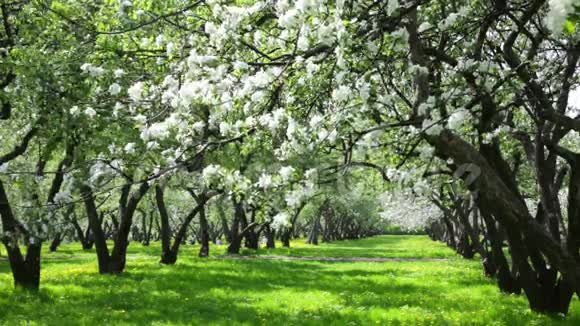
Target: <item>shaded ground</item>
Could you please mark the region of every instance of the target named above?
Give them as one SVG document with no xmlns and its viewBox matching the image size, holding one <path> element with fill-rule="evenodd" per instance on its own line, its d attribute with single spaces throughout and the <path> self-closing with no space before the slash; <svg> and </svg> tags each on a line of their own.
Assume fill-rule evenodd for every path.
<svg viewBox="0 0 580 326">
<path fill-rule="evenodd" d="M 293 256 L 324 257 L 340 257 L 336 253 L 343 252 L 342 257 L 422 257 L 447 258 L 447 260 L 387 261 L 347 261 L 255 259 L 201 259 L 194 257 L 199 247 L 186 245 L 176 266 L 163 266 L 158 263 L 159 246 L 144 247 L 132 243 L 126 273 L 116 276 L 98 275 L 94 252 L 82 252 L 77 244 L 66 245 L 57 253 L 44 255 L 41 293 L 36 297 L 13 290 L 7 261 L 0 261 L 0 324 L 5 325 L 246 325 L 549 325 L 580 325 L 580 304 L 575 298 L 569 317 L 546 317 L 530 312 L 524 297 L 501 295 L 492 281 L 482 276 L 480 262 L 460 259 L 445 247 L 422 236 L 406 237 L 381 236 L 370 239 L 326 244 L 317 247 L 294 243 L 296 248 L 252 251 L 245 253 L 280 256 L 287 252 Z M 215 255 L 223 254 L 226 248 L 211 246 Z M 403 248 L 409 248 L 407 256 Z"/>
</svg>

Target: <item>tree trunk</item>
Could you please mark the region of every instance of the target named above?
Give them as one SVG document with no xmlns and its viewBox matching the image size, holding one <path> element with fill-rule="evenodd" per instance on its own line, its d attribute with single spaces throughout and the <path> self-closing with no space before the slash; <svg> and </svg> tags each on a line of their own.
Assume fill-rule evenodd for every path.
<svg viewBox="0 0 580 326">
<path fill-rule="evenodd" d="M 245 247 L 247 248 L 256 250 L 259 249 L 259 232 L 256 232 L 253 227 L 249 226 L 254 224 L 255 220 L 256 208 L 254 208 L 251 213 L 251 219 L 249 223 L 248 222 L 245 214 L 241 215 L 241 226 L 243 230 L 245 230 L 244 234 L 242 235 L 245 239 Z"/>
<path fill-rule="evenodd" d="M 174 240 L 173 245 L 170 250 L 166 255 L 167 259 L 162 257 L 162 260 L 165 260 L 167 264 L 172 264 L 176 262 L 179 250 L 181 244 L 185 243 L 186 239 L 187 232 L 190 225 L 195 216 L 196 216 L 202 207 L 198 204 L 188 215 L 182 223 L 175 236 Z"/>
<path fill-rule="evenodd" d="M 542 312 L 544 308 L 539 299 L 546 292 L 540 291 L 536 273 L 529 264 L 529 260 L 536 266 L 546 258 L 553 264 L 552 268 L 571 280 L 576 292 L 580 294 L 580 274 L 577 270 L 577 263 L 571 256 L 545 228 L 531 217 L 527 208 L 520 195 L 504 183 L 505 179 L 500 177 L 498 173 L 494 171 L 488 162 L 470 144 L 445 129 L 438 137 L 426 137 L 436 148 L 436 153 L 444 158 L 452 157 L 458 166 L 465 165 L 476 166 L 480 176 L 469 185 L 470 190 L 478 191 L 481 202 L 480 208 L 488 208 L 506 230 L 514 264 L 520 274 L 520 284 L 525 291 L 531 308 Z M 541 247 L 541 253 L 536 249 Z"/>
<path fill-rule="evenodd" d="M 231 240 L 228 247 L 228 254 L 239 254 L 241 247 L 241 242 L 242 240 L 240 232 L 240 221 L 245 218 L 245 211 L 243 205 L 243 201 L 236 201 L 235 198 L 233 202 L 234 208 L 234 217 L 232 227 L 230 231 L 231 236 Z"/>
<path fill-rule="evenodd" d="M 473 226 L 469 220 L 469 215 L 464 214 L 460 214 L 460 219 L 466 230 L 471 240 L 473 247 L 480 255 L 483 267 L 484 267 L 484 274 L 488 277 L 494 277 L 496 270 L 495 262 L 491 254 L 487 251 L 485 249 L 482 243 L 481 243 L 479 230 L 477 227 L 478 224 L 477 219 L 477 209 L 475 209 L 473 214 L 474 220 Z"/>
<path fill-rule="evenodd" d="M 296 230 L 296 223 L 299 216 L 301 212 L 304 208 L 306 206 L 306 202 L 303 202 L 296 210 L 291 220 L 291 224 L 288 228 L 284 228 L 281 237 L 282 243 L 284 247 L 290 247 L 290 242 L 291 238 L 295 232 Z"/>
<path fill-rule="evenodd" d="M 147 218 L 147 214 L 145 210 L 143 210 L 142 213 L 142 223 L 141 221 L 142 227 L 142 236 L 141 241 L 143 246 L 149 246 L 150 242 L 149 237 L 148 223 Z M 148 217 L 152 220 L 152 216 Z"/>
<path fill-rule="evenodd" d="M 70 220 L 70 222 L 73 226 L 77 235 L 77 237 L 81 243 L 83 251 L 84 250 L 91 250 L 93 247 L 94 242 L 94 238 L 91 231 L 90 224 L 84 232 L 77 220 L 76 217 L 72 216 L 74 217 Z"/>
<path fill-rule="evenodd" d="M 41 243 L 35 244 L 29 244 L 28 247 L 26 257 L 22 256 L 20 249 L 18 245 L 10 245 L 5 243 L 8 254 L 9 260 L 13 275 L 15 287 L 34 291 L 38 291 L 40 283 L 40 274 L 41 264 L 40 260 L 41 248 Z"/>
<path fill-rule="evenodd" d="M 209 229 L 208 223 L 205 212 L 205 209 L 202 203 L 198 202 L 201 207 L 199 211 L 200 223 L 200 245 L 201 245 L 199 253 L 199 257 L 205 257 L 209 256 L 209 244 L 210 240 L 208 227 Z"/>
<path fill-rule="evenodd" d="M 93 234 L 90 229 L 90 226 L 88 226 L 86 232 L 85 230 L 85 235 L 84 239 L 86 239 L 81 243 L 82 245 L 83 250 L 92 250 L 92 249 L 94 245 L 94 238 Z"/>
<path fill-rule="evenodd" d="M 290 247 L 290 240 L 292 232 L 293 231 L 289 228 L 284 228 L 282 232 L 281 238 L 283 247 Z"/>
<path fill-rule="evenodd" d="M 61 244 L 64 237 L 63 233 L 57 232 L 54 237 L 49 248 L 49 251 L 52 252 L 56 252 L 57 249 L 60 245 Z"/>
<path fill-rule="evenodd" d="M 110 257 L 105 235 L 102 228 L 101 222 L 99 218 L 92 191 L 89 186 L 85 185 L 81 187 L 81 192 L 89 222 L 89 226 L 94 237 L 99 269 L 99 273 L 103 274 L 109 272 L 109 265 Z"/>
<path fill-rule="evenodd" d="M 309 244 L 318 245 L 319 225 L 320 216 L 316 217 L 315 217 L 312 223 L 311 229 L 307 238 L 307 239 L 306 243 Z"/>
<path fill-rule="evenodd" d="M 487 237 L 490 242 L 492 250 L 491 255 L 496 269 L 494 272 L 497 278 L 498 286 L 502 292 L 508 293 L 519 294 L 522 292 L 517 278 L 515 278 L 511 271 L 503 250 L 503 241 L 500 236 L 493 219 L 486 211 L 480 209 L 481 215 L 486 225 L 487 233 Z"/>
<path fill-rule="evenodd" d="M 576 155 L 574 160 L 571 164 L 571 171 L 568 189 L 568 228 L 567 245 L 569 252 L 571 252 L 576 262 L 580 263 L 580 188 L 580 155 Z"/>
<path fill-rule="evenodd" d="M 42 242 L 33 235 L 15 218 L 2 182 L 0 180 L 0 218 L 3 227 L 3 231 L 0 237 L 7 249 L 11 268 L 13 273 L 14 282 L 16 287 L 20 287 L 36 291 L 39 290 L 41 261 L 40 261 Z M 72 141 L 67 144 L 65 157 L 59 163 L 48 193 L 47 203 L 51 206 L 54 202 L 54 198 L 59 191 L 64 180 L 64 169 L 72 164 L 75 143 Z M 23 237 L 28 249 L 24 258 L 18 244 L 19 237 Z M 28 132 L 29 137 L 22 149 L 24 152 L 28 144 L 35 131 Z M 14 158 L 9 158 L 4 160 L 0 165 Z"/>
<path fill-rule="evenodd" d="M 139 187 L 135 192 L 131 193 L 131 185 L 129 184 L 123 187 L 123 189 L 119 204 L 120 219 L 118 232 L 115 237 L 114 246 L 112 250 L 109 271 L 111 273 L 121 273 L 125 269 L 127 248 L 129 244 L 128 238 L 133 220 L 133 217 L 139 203 L 149 189 L 149 182 L 142 182 Z"/>
<path fill-rule="evenodd" d="M 276 230 L 274 229 L 269 225 L 267 225 L 265 229 L 266 238 L 267 238 L 266 244 L 266 248 L 270 249 L 274 249 L 275 247 L 275 242 Z"/>
<path fill-rule="evenodd" d="M 157 185 L 155 189 L 155 196 L 160 218 L 161 224 L 161 240 L 162 250 L 160 263 L 165 264 L 175 264 L 177 257 L 176 253 L 171 250 L 171 229 L 169 221 L 169 217 L 164 200 L 164 194 L 163 190 L 161 186 Z"/>
<path fill-rule="evenodd" d="M 14 281 L 15 287 L 20 287 L 35 291 L 39 289 L 40 281 L 40 266 L 41 242 L 37 240 L 33 243 L 29 242 L 31 237 L 25 227 L 15 219 L 8 198 L 1 181 L 0 182 L 0 216 L 3 228 L 3 234 L 1 238 L 7 250 Z M 23 257 L 20 247 L 18 245 L 18 234 L 25 237 L 28 245 L 26 257 Z"/>
<path fill-rule="evenodd" d="M 226 215 L 222 206 L 223 205 L 223 201 L 219 201 L 217 205 L 218 213 L 219 216 L 222 224 L 222 226 L 226 241 L 229 243 L 231 242 L 231 233 L 226 216 Z"/>
<path fill-rule="evenodd" d="M 455 233 L 454 226 L 450 219 L 449 214 L 444 213 L 443 217 L 442 218 L 447 232 L 444 234 L 446 234 L 445 239 L 447 243 L 447 245 L 456 251 L 458 251 L 458 246 L 456 241 L 456 237 Z"/>
</svg>

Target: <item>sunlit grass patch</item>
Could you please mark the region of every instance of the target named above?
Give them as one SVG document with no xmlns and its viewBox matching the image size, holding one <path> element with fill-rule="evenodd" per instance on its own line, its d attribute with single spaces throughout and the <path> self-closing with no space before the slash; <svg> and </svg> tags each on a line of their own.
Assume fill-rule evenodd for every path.
<svg viewBox="0 0 580 326">
<path fill-rule="evenodd" d="M 67 244 L 62 249 L 73 252 L 65 259 L 58 254 L 46 254 L 43 263 L 41 294 L 33 295 L 14 290 L 6 261 L 0 261 L 0 324 L 7 325 L 91 325 L 181 325 L 185 324 L 250 325 L 546 325 L 580 325 L 580 303 L 574 299 L 570 315 L 562 319 L 547 317 L 530 312 L 525 297 L 502 295 L 492 280 L 483 277 L 480 262 L 457 258 L 450 250 L 421 236 L 403 237 L 382 236 L 369 239 L 311 246 L 302 245 L 301 241 L 288 250 L 296 255 L 305 254 L 299 250 L 309 250 L 309 255 L 340 254 L 342 248 L 352 248 L 347 253 L 358 256 L 366 253 L 362 248 L 372 249 L 371 256 L 387 257 L 401 248 L 409 247 L 409 257 L 419 253 L 422 246 L 428 251 L 435 250 L 443 257 L 454 258 L 442 261 L 397 261 L 379 262 L 357 261 L 243 260 L 214 258 L 204 259 L 196 258 L 198 246 L 185 246 L 175 267 L 158 264 L 160 246 L 143 247 L 137 244 L 131 244 L 126 273 L 119 275 L 98 275 L 95 254 L 77 249 L 78 244 Z M 212 251 L 220 256 L 225 249 L 212 247 Z M 269 254 L 261 249 L 259 254 Z"/>
</svg>

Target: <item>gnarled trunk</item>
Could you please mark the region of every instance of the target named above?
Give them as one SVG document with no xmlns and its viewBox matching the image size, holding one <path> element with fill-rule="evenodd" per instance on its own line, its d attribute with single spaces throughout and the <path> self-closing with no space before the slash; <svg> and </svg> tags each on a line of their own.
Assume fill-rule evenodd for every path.
<svg viewBox="0 0 580 326">
<path fill-rule="evenodd" d="M 26 257 L 22 256 L 21 251 L 18 245 L 11 245 L 5 243 L 8 254 L 9 260 L 13 275 L 15 287 L 36 291 L 39 289 L 40 281 L 40 274 L 41 264 L 40 260 L 41 244 L 29 244 L 27 250 Z"/>
<path fill-rule="evenodd" d="M 0 216 L 3 228 L 3 232 L 2 241 L 6 248 L 13 276 L 15 286 L 38 291 L 40 283 L 40 266 L 41 242 L 37 240 L 33 243 L 29 242 L 27 243 L 28 246 L 26 256 L 24 257 L 18 244 L 18 238 L 20 234 L 28 241 L 31 237 L 25 227 L 18 222 L 14 216 L 2 183 L 0 180 Z"/>
<path fill-rule="evenodd" d="M 316 216 L 312 222 L 311 228 L 307 238 L 306 243 L 309 244 L 318 245 L 318 238 L 320 226 L 320 216 L 317 217 Z"/>
<path fill-rule="evenodd" d="M 223 202 L 224 201 L 220 201 L 218 205 L 217 204 L 218 214 L 222 224 L 222 226 L 226 241 L 229 243 L 231 242 L 231 233 L 226 216 L 226 215 L 222 206 Z"/>
<path fill-rule="evenodd" d="M 199 212 L 201 207 L 198 205 L 190 212 L 182 223 L 176 234 L 172 245 L 170 251 L 163 251 L 161 259 L 161 262 L 165 264 L 173 264 L 176 262 L 179 251 L 181 244 L 185 242 L 188 229 L 191 223 L 194 218 Z"/>
<path fill-rule="evenodd" d="M 49 247 L 49 251 L 52 252 L 56 252 L 56 251 L 62 242 L 64 237 L 64 234 L 60 232 L 57 232 L 54 236 L 52 241 Z"/>
<path fill-rule="evenodd" d="M 129 243 L 128 238 L 131 230 L 132 220 L 138 204 L 149 189 L 149 182 L 143 182 L 135 192 L 131 193 L 131 184 L 123 185 L 121 196 L 119 202 L 119 219 L 117 231 L 114 235 L 114 246 L 110 254 L 106 243 L 106 239 L 102 227 L 94 201 L 92 190 L 87 186 L 83 186 L 81 191 L 89 219 L 89 224 L 95 238 L 95 243 L 99 266 L 99 272 L 102 274 L 108 273 L 115 274 L 123 272 L 125 267 L 127 248 Z"/>
<path fill-rule="evenodd" d="M 255 220 L 256 208 L 253 208 L 250 214 L 251 218 L 249 222 L 248 221 L 245 214 L 241 215 L 241 226 L 244 231 L 242 235 L 245 239 L 245 247 L 251 249 L 257 250 L 259 247 L 259 232 L 254 231 Z"/>
<path fill-rule="evenodd" d="M 292 230 L 289 228 L 284 228 L 281 235 L 282 246 L 285 247 L 290 247 L 290 241 L 292 233 Z"/>
<path fill-rule="evenodd" d="M 494 274 L 496 275 L 498 286 L 502 292 L 508 293 L 519 294 L 521 293 L 521 287 L 517 278 L 512 273 L 508 262 L 503 250 L 503 241 L 492 217 L 484 210 L 479 210 L 486 226 L 487 234 L 487 238 L 491 247 L 491 257 L 493 260 L 493 266 L 495 267 Z"/>
<path fill-rule="evenodd" d="M 241 200 L 239 201 L 235 200 L 233 201 L 234 209 L 234 217 L 232 227 L 230 231 L 231 236 L 231 240 L 227 252 L 230 254 L 239 254 L 241 247 L 241 243 L 242 239 L 240 229 L 240 224 L 243 219 L 245 219 L 245 211 L 243 205 L 243 201 Z"/>
<path fill-rule="evenodd" d="M 169 221 L 169 217 L 164 200 L 164 194 L 163 190 L 161 186 L 157 185 L 155 188 L 155 196 L 160 218 L 161 224 L 161 230 L 160 228 L 162 250 L 161 257 L 161 263 L 166 264 L 174 264 L 177 259 L 177 255 L 171 249 L 171 229 Z"/>
<path fill-rule="evenodd" d="M 276 230 L 269 225 L 268 224 L 265 228 L 266 242 L 266 248 L 270 249 L 274 249 L 275 248 L 275 244 Z"/>
<path fill-rule="evenodd" d="M 209 244 L 210 240 L 208 223 L 205 212 L 204 206 L 199 203 L 198 201 L 198 205 L 202 205 L 199 211 L 200 223 L 200 245 L 201 245 L 199 253 L 199 257 L 205 257 L 209 256 Z"/>
</svg>

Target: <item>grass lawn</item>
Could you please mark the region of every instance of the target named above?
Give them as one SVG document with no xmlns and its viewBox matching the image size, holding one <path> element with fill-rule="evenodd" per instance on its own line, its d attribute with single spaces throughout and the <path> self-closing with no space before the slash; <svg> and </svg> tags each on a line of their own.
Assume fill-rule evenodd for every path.
<svg viewBox="0 0 580 326">
<path fill-rule="evenodd" d="M 575 297 L 568 317 L 548 317 L 529 312 L 525 298 L 500 294 L 493 281 L 482 276 L 480 263 L 459 258 L 442 244 L 430 241 L 426 236 L 379 236 L 369 239 L 308 246 L 297 240 L 291 249 L 260 250 L 257 254 L 266 255 L 357 257 L 403 257 L 450 258 L 443 261 L 398 261 L 376 262 L 274 260 L 239 260 L 214 258 L 196 259 L 197 246 L 184 246 L 176 266 L 159 265 L 159 244 L 146 247 L 133 243 L 130 247 L 126 273 L 116 276 L 98 275 L 95 253 L 79 250 L 80 244 L 63 245 L 55 254 L 44 253 L 41 292 L 36 296 L 13 290 L 8 262 L 0 259 L 0 325 L 140 325 L 209 324 L 232 325 L 240 324 L 257 325 L 373 325 L 580 325 L 580 303 Z M 211 246 L 213 255 L 224 254 L 225 246 Z"/>
</svg>

